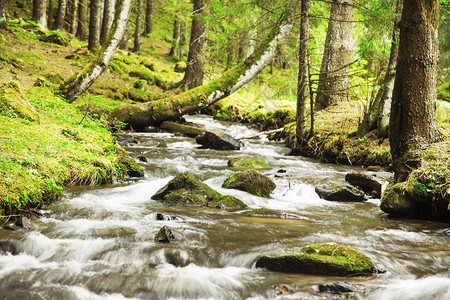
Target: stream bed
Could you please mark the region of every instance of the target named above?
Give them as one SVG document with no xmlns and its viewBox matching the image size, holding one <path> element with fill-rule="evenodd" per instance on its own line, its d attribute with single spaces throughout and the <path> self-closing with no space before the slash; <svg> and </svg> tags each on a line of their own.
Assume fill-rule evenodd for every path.
<svg viewBox="0 0 450 300">
<path fill-rule="evenodd" d="M 77 187 L 66 190 L 66 200 L 46 206 L 45 217 L 33 221 L 35 230 L 0 230 L 0 240 L 10 239 L 15 241 L 18 251 L 17 255 L 0 255 L 0 299 L 341 299 L 342 296 L 318 292 L 318 285 L 346 281 L 358 287 L 358 291 L 347 296 L 352 299 L 450 299 L 450 245 L 449 224 L 423 221 L 391 219 L 379 209 L 380 199 L 372 199 L 363 203 L 337 203 L 320 199 L 314 190 L 314 186 L 332 180 L 344 181 L 345 174 L 357 168 L 324 164 L 310 159 L 285 155 L 290 151 L 282 143 L 269 141 L 264 138 L 248 140 L 240 151 L 219 151 L 199 148 L 194 139 L 149 128 L 146 132 L 122 134 L 118 136 L 119 141 L 133 158 L 145 157 L 148 162 L 140 162 L 145 171 L 145 177 L 125 183 L 94 187 Z M 365 254 L 381 268 L 385 268 L 387 273 L 366 277 L 333 277 L 278 273 L 255 268 L 254 263 L 259 256 L 283 249 L 328 242 L 335 242 L 348 246 Z M 223 210 L 198 207 L 167 207 L 149 198 L 175 176 L 187 170 L 222 194 L 234 195 L 253 208 L 270 208 L 298 214 L 301 219 L 283 219 L 243 216 L 244 210 Z M 262 198 L 240 191 L 221 188 L 223 181 L 235 171 L 226 166 L 229 158 L 248 156 L 264 159 L 272 168 L 261 172 L 272 178 L 278 186 L 269 198 Z M 257 133 L 246 126 L 217 121 L 207 116 L 185 116 L 189 121 L 209 129 L 220 128 L 237 138 Z M 154 243 L 154 236 L 164 224 L 171 228 L 177 240 L 169 244 Z M 177 220 L 157 220 L 157 213 L 178 217 Z M 291 294 L 276 296 L 280 287 L 289 289 Z"/>
</svg>

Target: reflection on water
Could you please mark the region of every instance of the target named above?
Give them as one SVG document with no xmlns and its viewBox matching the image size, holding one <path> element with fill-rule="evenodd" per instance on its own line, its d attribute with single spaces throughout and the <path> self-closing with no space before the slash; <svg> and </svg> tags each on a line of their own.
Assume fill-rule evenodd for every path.
<svg viewBox="0 0 450 300">
<path fill-rule="evenodd" d="M 4 299 L 285 299 L 335 299 L 334 295 L 318 293 L 317 285 L 345 280 L 361 288 L 354 298 L 359 299 L 450 299 L 450 237 L 445 232 L 447 224 L 394 220 L 381 213 L 376 199 L 363 203 L 335 203 L 321 200 L 314 191 L 313 185 L 330 180 L 342 180 L 350 168 L 323 164 L 305 158 L 285 156 L 288 151 L 281 143 L 255 140 L 247 141 L 242 151 L 215 151 L 197 148 L 196 140 L 154 131 L 143 133 L 135 133 L 119 136 L 119 140 L 134 157 L 143 156 L 148 160 L 141 163 L 146 172 L 145 178 L 128 184 L 109 185 L 102 187 L 78 187 L 67 191 L 67 200 L 49 206 L 45 218 L 36 221 L 36 230 L 30 232 L 20 231 L 12 232 L 0 230 L 0 239 L 15 239 L 19 253 L 15 256 L 9 254 L 0 256 L 0 290 Z M 342 278 L 278 273 L 255 269 L 253 264 L 258 256 L 285 248 L 294 248 L 314 243 L 335 242 L 347 245 L 364 253 L 388 272 L 368 278 Z M 222 193 L 236 196 L 252 208 L 263 207 L 282 210 L 300 215 L 299 219 L 281 219 L 244 216 L 243 210 L 233 211 L 194 207 L 165 207 L 149 198 L 174 176 L 188 170 Z M 221 188 L 221 183 L 234 172 L 226 166 L 228 159 L 241 156 L 252 156 L 264 159 L 273 168 L 261 171 L 273 178 L 278 186 L 269 200 L 238 191 Z M 210 129 L 221 128 L 236 136 L 248 136 L 256 132 L 246 127 L 219 122 L 203 116 L 189 116 L 188 120 Z M 155 234 L 164 225 L 170 226 L 177 240 L 169 244 L 156 244 L 153 240 Z M 287 285 L 294 294 L 276 297 L 274 285 Z M 176 221 L 157 220 L 157 213 L 176 216 Z"/>
</svg>

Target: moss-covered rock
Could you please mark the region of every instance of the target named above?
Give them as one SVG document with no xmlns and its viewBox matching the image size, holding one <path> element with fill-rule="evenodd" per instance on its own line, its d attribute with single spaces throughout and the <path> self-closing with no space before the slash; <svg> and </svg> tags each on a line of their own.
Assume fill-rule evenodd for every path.
<svg viewBox="0 0 450 300">
<path fill-rule="evenodd" d="M 176 63 L 174 67 L 174 71 L 178 73 L 182 73 L 186 71 L 187 66 L 186 62 L 180 61 Z"/>
<path fill-rule="evenodd" d="M 172 206 L 186 206 L 190 205 L 199 206 L 205 206 L 215 208 L 243 208 L 248 207 L 242 201 L 232 196 L 225 196 L 212 189 L 207 185 L 196 178 L 189 172 L 185 172 L 185 173 L 178 175 L 151 197 L 150 199 L 162 201 L 164 204 Z"/>
<path fill-rule="evenodd" d="M 41 41 L 51 43 L 60 45 L 64 46 L 68 46 L 70 44 L 70 40 L 64 33 L 57 31 L 53 30 L 44 34 L 40 39 Z"/>
<path fill-rule="evenodd" d="M 170 228 L 167 226 L 163 226 L 156 234 L 154 238 L 155 242 L 164 243 L 170 243 L 173 239 L 174 241 L 175 237 L 172 232 Z"/>
<path fill-rule="evenodd" d="M 142 167 L 132 158 L 131 158 L 121 146 L 117 145 L 118 160 L 119 164 L 121 164 L 129 177 L 143 177 L 144 175 L 144 171 Z"/>
<path fill-rule="evenodd" d="M 338 244 L 332 243 L 320 244 L 311 245 L 300 248 L 298 252 L 290 254 L 263 256 L 256 261 L 256 267 L 263 268 L 274 271 L 305 274 L 337 276 L 360 275 L 366 275 L 373 274 L 376 270 L 375 266 L 371 260 L 365 255 L 348 247 Z"/>
<path fill-rule="evenodd" d="M 232 175 L 223 183 L 222 187 L 225 188 L 236 189 L 240 190 L 262 197 L 269 197 L 271 192 L 276 188 L 276 185 L 271 179 L 255 170 L 247 170 L 242 172 L 238 172 Z"/>
<path fill-rule="evenodd" d="M 166 121 L 161 124 L 161 129 L 163 129 L 170 132 L 177 132 L 189 137 L 195 137 L 202 134 L 206 132 L 206 130 L 202 128 L 177 123 L 168 121 Z"/>
<path fill-rule="evenodd" d="M 300 219 L 301 217 L 295 214 L 272 209 L 264 208 L 259 208 L 248 211 L 243 214 L 247 216 L 268 217 L 276 218 L 291 219 Z"/>
<path fill-rule="evenodd" d="M 401 184 L 400 183 L 393 186 L 386 190 L 382 197 L 380 207 L 384 212 L 389 213 L 395 215 L 409 215 L 413 214 L 414 210 L 414 203 L 406 196 L 405 191 L 405 183 Z"/>
<path fill-rule="evenodd" d="M 364 192 L 348 184 L 337 182 L 332 181 L 325 184 L 315 187 L 315 192 L 323 199 L 331 201 L 356 202 L 360 202 L 365 200 L 365 196 Z"/>
<path fill-rule="evenodd" d="M 265 169 L 266 169 L 270 168 L 268 164 L 263 160 L 259 158 L 249 157 L 241 157 L 237 158 L 233 158 L 228 161 L 228 166 L 231 167 L 254 168 Z"/>
<path fill-rule="evenodd" d="M 0 87 L 0 113 L 6 116 L 16 118 L 21 118 L 25 119 L 29 121 L 39 122 L 39 116 L 37 112 L 33 106 L 27 101 L 20 88 L 17 82 L 12 81 Z"/>
</svg>

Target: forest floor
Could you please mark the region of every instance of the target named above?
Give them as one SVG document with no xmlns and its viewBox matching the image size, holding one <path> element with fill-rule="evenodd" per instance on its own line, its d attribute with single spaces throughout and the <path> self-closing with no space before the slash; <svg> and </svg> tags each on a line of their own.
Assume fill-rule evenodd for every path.
<svg viewBox="0 0 450 300">
<path fill-rule="evenodd" d="M 127 171 L 139 169 L 118 147 L 112 132 L 121 129 L 121 124 L 112 129 L 107 121 L 108 115 L 116 106 L 124 101 L 133 103 L 159 99 L 177 91 L 167 91 L 168 87 L 181 80 L 183 74 L 174 71 L 175 61 L 168 57 L 170 45 L 165 38 L 142 37 L 142 51 L 138 54 L 128 51 L 117 51 L 108 69 L 86 93 L 71 105 L 58 95 L 58 85 L 81 69 L 94 57 L 87 49 L 87 44 L 57 32 L 41 33 L 33 24 L 18 18 L 10 21 L 7 29 L 0 29 L 0 86 L 12 81 L 17 82 L 19 87 L 12 96 L 25 99 L 40 116 L 35 121 L 14 113 L 2 104 L 3 98 L 10 96 L 6 85 L 0 88 L 0 213 L 7 214 L 29 210 L 38 206 L 44 201 L 49 201 L 60 197 L 64 186 L 74 184 L 99 184 L 125 178 Z M 317 158 L 327 162 L 388 169 L 390 162 L 389 144 L 387 139 L 380 139 L 371 133 L 361 138 L 356 137 L 357 126 L 364 112 L 364 105 L 357 101 L 342 102 L 315 114 L 315 134 L 301 150 L 294 147 L 295 117 L 295 95 L 296 77 L 292 70 L 274 68 L 273 73 L 267 68 L 245 87 L 204 111 L 220 119 L 252 124 L 261 130 L 284 128 L 284 132 L 271 137 L 285 140 L 294 149 L 293 153 Z M 450 123 L 450 108 L 440 103 L 438 118 L 444 128 Z M 220 73 L 220 67 L 209 66 L 207 80 Z M 64 39 L 61 46 L 45 39 L 51 35 Z"/>
</svg>

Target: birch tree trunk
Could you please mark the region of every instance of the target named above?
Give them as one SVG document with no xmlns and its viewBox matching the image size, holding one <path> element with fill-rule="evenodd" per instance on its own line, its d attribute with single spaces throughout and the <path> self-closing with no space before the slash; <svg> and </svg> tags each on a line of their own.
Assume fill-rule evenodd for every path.
<svg viewBox="0 0 450 300">
<path fill-rule="evenodd" d="M 146 16 L 145 21 L 144 30 L 142 34 L 144 36 L 146 36 L 152 32 L 153 26 L 152 18 L 153 16 L 153 0 L 147 0 L 146 5 Z"/>
<path fill-rule="evenodd" d="M 47 2 L 46 0 L 34 0 L 33 3 L 33 9 L 32 18 L 38 25 L 42 30 L 47 30 L 47 18 L 46 14 Z"/>
<path fill-rule="evenodd" d="M 103 46 L 104 45 L 111 27 L 114 19 L 115 9 L 115 0 L 105 0 L 103 15 L 101 30 L 100 38 L 100 42 Z"/>
<path fill-rule="evenodd" d="M 142 10 L 143 2 L 142 0 L 138 0 L 136 18 L 135 30 L 134 37 L 134 47 L 133 51 L 138 52 L 140 51 L 140 42 L 141 28 Z"/>
<path fill-rule="evenodd" d="M 296 141 L 297 145 L 301 144 L 305 138 L 306 134 L 306 106 L 308 86 L 308 60 L 309 38 L 309 22 L 310 0 L 301 0 L 301 13 L 300 36 L 299 59 L 298 87 L 297 92 L 297 102 L 296 125 Z"/>
<path fill-rule="evenodd" d="M 319 79 L 316 101 L 316 109 L 323 109 L 334 103 L 348 98 L 349 79 L 348 68 L 351 58 L 353 47 L 353 25 L 354 11 L 353 7 L 349 5 L 352 0 L 332 0 L 331 5 L 330 17 L 325 44 L 324 52 Z"/>
<path fill-rule="evenodd" d="M 7 14 L 9 2 L 9 0 L 0 0 L 0 28 L 4 27 L 7 21 Z"/>
<path fill-rule="evenodd" d="M 96 49 L 99 45 L 100 38 L 101 16 L 100 18 L 101 12 L 101 5 L 100 0 L 91 0 L 90 5 L 89 32 L 88 49 L 92 51 Z"/>
<path fill-rule="evenodd" d="M 55 30 L 59 31 L 63 31 L 64 27 L 64 23 L 66 14 L 67 0 L 59 0 L 58 2 L 58 6 L 56 18 L 55 23 Z"/>
<path fill-rule="evenodd" d="M 276 52 L 277 45 L 284 40 L 291 30 L 292 26 L 292 22 L 289 14 L 283 14 L 278 23 L 270 33 L 267 39 L 263 40 L 261 43 L 247 59 L 226 72 L 221 76 L 211 81 L 204 85 L 174 96 L 155 101 L 138 104 L 123 104 L 117 107 L 111 116 L 112 119 L 126 123 L 135 128 L 142 128 L 147 126 L 159 124 L 164 121 L 176 118 L 185 114 L 193 112 L 211 105 L 228 96 L 243 86 L 253 78 L 268 65 Z"/>
<path fill-rule="evenodd" d="M 205 61 L 203 49 L 207 33 L 207 25 L 204 19 L 204 14 L 207 3 L 207 0 L 194 0 L 194 12 L 192 21 L 191 34 L 189 45 L 189 51 L 186 71 L 182 83 L 188 90 L 194 88 L 203 84 L 204 68 L 204 61 Z"/>
<path fill-rule="evenodd" d="M 127 26 L 129 12 L 131 0 L 118 0 L 117 12 L 117 16 L 112 26 L 113 33 L 111 34 L 107 43 L 93 60 L 91 64 L 85 68 L 81 73 L 77 73 L 60 86 L 60 91 L 68 102 L 73 102 L 75 98 L 87 90 L 104 71 L 108 66 L 111 59 L 119 43 L 122 39 Z"/>
<path fill-rule="evenodd" d="M 428 144 L 439 140 L 440 134 L 435 120 L 436 108 L 436 92 L 438 52 L 438 30 L 439 0 L 405 0 L 400 25 L 400 39 L 398 56 L 397 71 L 394 87 L 390 120 L 390 143 L 396 182 L 405 181 L 411 171 L 419 166 L 421 152 Z"/>
<path fill-rule="evenodd" d="M 79 0 L 78 17 L 78 21 L 77 32 L 76 37 L 81 41 L 86 41 L 87 37 L 87 0 Z"/>
<path fill-rule="evenodd" d="M 173 28 L 173 33 L 171 49 L 170 48 L 169 56 L 174 58 L 178 60 L 179 59 L 181 58 L 180 51 L 181 30 L 181 22 L 178 18 L 176 14 L 175 17 Z"/>
</svg>

